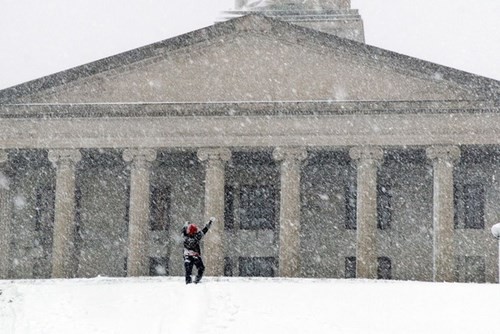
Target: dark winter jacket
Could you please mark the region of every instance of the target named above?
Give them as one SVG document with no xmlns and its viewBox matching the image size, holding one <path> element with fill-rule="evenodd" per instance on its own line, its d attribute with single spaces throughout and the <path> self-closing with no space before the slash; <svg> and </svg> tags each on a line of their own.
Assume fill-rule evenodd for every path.
<svg viewBox="0 0 500 334">
<path fill-rule="evenodd" d="M 213 221 L 209 221 L 202 230 L 192 235 L 188 235 L 187 230 L 187 226 L 183 226 L 182 232 L 184 239 L 184 256 L 201 256 L 200 242 L 203 237 L 208 231 L 211 226 L 212 222 Z"/>
</svg>

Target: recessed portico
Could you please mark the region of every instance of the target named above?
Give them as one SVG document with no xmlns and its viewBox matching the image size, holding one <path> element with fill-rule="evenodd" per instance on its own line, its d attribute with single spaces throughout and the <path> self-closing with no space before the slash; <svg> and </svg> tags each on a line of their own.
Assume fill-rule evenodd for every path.
<svg viewBox="0 0 500 334">
<path fill-rule="evenodd" d="M 0 242 L 0 276 L 9 278 L 171 275 L 182 275 L 178 232 L 186 221 L 202 223 L 213 215 L 219 220 L 204 242 L 208 275 L 311 277 L 347 277 L 451 281 L 496 281 L 496 257 L 488 255 L 497 246 L 486 231 L 500 213 L 495 204 L 500 197 L 498 167 L 500 117 L 498 101 L 498 82 L 288 24 L 252 14 L 169 40 L 0 92 L 0 176 L 0 232 L 7 237 Z"/>
</svg>

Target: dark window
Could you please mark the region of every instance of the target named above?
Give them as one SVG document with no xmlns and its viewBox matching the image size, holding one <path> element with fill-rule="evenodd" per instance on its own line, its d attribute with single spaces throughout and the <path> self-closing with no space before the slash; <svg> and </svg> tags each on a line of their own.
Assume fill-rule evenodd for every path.
<svg viewBox="0 0 500 334">
<path fill-rule="evenodd" d="M 349 230 L 356 230 L 357 226 L 356 221 L 356 189 L 354 185 L 347 185 L 344 190 L 345 206 L 345 228 Z"/>
<path fill-rule="evenodd" d="M 169 227 L 170 223 L 170 207 L 171 203 L 170 194 L 170 187 L 161 186 L 154 186 L 151 191 L 150 216 L 150 227 L 152 231 L 167 231 Z"/>
<path fill-rule="evenodd" d="M 274 277 L 276 270 L 276 259 L 273 257 L 239 257 L 239 276 L 246 277 Z"/>
<path fill-rule="evenodd" d="M 377 227 L 382 230 L 387 229 L 391 227 L 392 211 L 392 195 L 391 186 L 388 184 L 378 184 L 377 187 Z"/>
<path fill-rule="evenodd" d="M 42 221 L 43 203 L 42 191 L 38 187 L 36 192 L 35 217 L 35 231 L 41 231 L 42 229 Z"/>
<path fill-rule="evenodd" d="M 76 255 L 76 258 L 80 258 L 82 250 L 84 238 L 84 232 L 83 230 L 84 226 L 84 222 L 82 221 L 83 217 L 83 200 L 82 189 L 77 182 L 75 190 L 75 225 L 74 229 L 75 233 L 73 244 L 74 249 L 73 250 Z M 73 271 L 74 273 L 78 272 L 79 261 L 73 261 Z"/>
<path fill-rule="evenodd" d="M 48 232 L 53 224 L 53 214 L 55 198 L 55 194 L 53 188 L 49 185 L 41 185 L 36 188 L 35 195 L 35 231 Z"/>
<path fill-rule="evenodd" d="M 484 208 L 485 200 L 484 187 L 479 184 L 474 184 L 470 185 L 464 185 L 464 202 L 465 224 L 465 228 L 472 229 L 484 229 Z"/>
<path fill-rule="evenodd" d="M 233 276 L 233 262 L 231 258 L 229 257 L 225 257 L 224 260 L 224 276 Z"/>
<path fill-rule="evenodd" d="M 50 184 L 39 184 L 35 189 L 35 201 L 34 224 L 35 233 L 34 236 L 34 243 L 41 252 L 36 258 L 33 258 L 33 265 L 32 270 L 33 278 L 49 278 L 51 274 L 50 271 L 51 266 L 50 262 L 53 243 L 53 233 L 54 212 L 55 194 L 53 186 Z M 75 242 L 75 251 L 77 250 L 78 240 L 76 237 Z"/>
<path fill-rule="evenodd" d="M 234 187 L 230 186 L 226 186 L 225 189 L 225 196 L 224 217 L 224 226 L 226 230 L 230 230 L 234 229 Z"/>
<path fill-rule="evenodd" d="M 454 206 L 454 229 L 458 229 L 462 227 L 460 223 L 461 219 L 463 215 L 463 207 L 461 199 L 462 195 L 461 192 L 461 188 L 459 185 L 455 184 L 453 186 Z"/>
<path fill-rule="evenodd" d="M 169 273 L 168 258 L 166 257 L 151 257 L 150 259 L 149 274 L 151 276 L 167 276 Z"/>
<path fill-rule="evenodd" d="M 464 228 L 467 229 L 484 229 L 485 224 L 484 220 L 485 192 L 483 184 L 466 184 L 464 185 L 454 185 L 454 203 L 455 207 L 454 216 L 454 225 L 456 229 Z"/>
<path fill-rule="evenodd" d="M 130 183 L 127 183 L 126 189 L 125 189 L 127 196 L 126 195 L 125 208 L 125 214 L 124 219 L 128 228 L 129 224 L 130 216 L 130 198 L 131 192 Z"/>
<path fill-rule="evenodd" d="M 345 260 L 345 278 L 356 278 L 356 257 L 346 257 Z"/>
<path fill-rule="evenodd" d="M 240 225 L 241 229 L 275 229 L 275 211 L 276 197 L 274 188 L 270 186 L 261 186 L 251 185 L 249 186 L 242 186 L 240 190 L 240 209 L 239 207 Z"/>
<path fill-rule="evenodd" d="M 378 260 L 378 268 L 377 273 L 378 279 L 392 279 L 392 264 L 390 258 L 386 257 L 379 257 Z"/>
<path fill-rule="evenodd" d="M 77 236 L 81 236 L 82 218 L 82 194 L 81 187 L 77 186 L 75 189 L 75 221 Z"/>
</svg>

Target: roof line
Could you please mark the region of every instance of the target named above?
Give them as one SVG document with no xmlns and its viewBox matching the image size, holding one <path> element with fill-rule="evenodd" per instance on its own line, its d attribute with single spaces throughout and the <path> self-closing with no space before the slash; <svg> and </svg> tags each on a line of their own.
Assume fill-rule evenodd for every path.
<svg viewBox="0 0 500 334">
<path fill-rule="evenodd" d="M 362 101 L 341 102 L 321 101 L 297 101 L 279 102 L 275 101 L 263 102 L 201 103 L 157 103 L 153 104 L 145 103 L 123 104 L 8 104 L 0 105 L 0 119 L 17 118 L 78 118 L 101 117 L 161 117 L 246 116 L 313 116 L 379 114 L 401 114 L 424 113 L 440 114 L 447 113 L 500 113 L 500 104 L 495 101 L 472 101 L 468 100 L 460 101 L 444 101 L 437 100 L 433 101 Z"/>
<path fill-rule="evenodd" d="M 0 103 L 14 102 L 18 98 L 36 92 L 56 87 L 87 77 L 134 63 L 146 59 L 157 56 L 159 50 L 163 52 L 176 50 L 221 36 L 241 31 L 269 32 L 271 30 L 284 30 L 298 37 L 312 37 L 313 39 L 305 38 L 306 41 L 313 40 L 325 46 L 348 49 L 354 48 L 391 67 L 409 69 L 415 72 L 421 73 L 431 78 L 436 75 L 442 80 L 457 84 L 476 94 L 478 98 L 486 98 L 500 99 L 500 81 L 488 78 L 416 58 L 325 33 L 309 28 L 296 25 L 259 14 L 251 14 L 235 18 L 168 39 L 127 51 L 56 73 L 23 83 L 0 91 Z"/>
</svg>

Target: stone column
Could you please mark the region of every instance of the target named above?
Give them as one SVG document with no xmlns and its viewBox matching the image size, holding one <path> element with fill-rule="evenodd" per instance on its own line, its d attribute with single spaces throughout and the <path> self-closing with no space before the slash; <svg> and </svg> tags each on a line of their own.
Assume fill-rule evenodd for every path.
<svg viewBox="0 0 500 334">
<path fill-rule="evenodd" d="M 73 276 L 72 264 L 74 247 L 75 193 L 75 166 L 77 162 L 81 160 L 81 154 L 78 150 L 68 149 L 49 150 L 48 156 L 49 160 L 53 163 L 56 168 L 55 210 L 54 215 L 54 229 L 52 257 L 52 278 L 69 278 Z"/>
<path fill-rule="evenodd" d="M 440 282 L 449 282 L 454 281 L 454 264 L 453 251 L 454 229 L 454 197 L 453 176 L 454 162 L 460 158 L 460 149 L 455 146 L 437 146 L 430 147 L 426 150 L 428 158 L 432 160 L 433 164 L 433 239 L 434 246 L 433 263 L 433 280 Z"/>
<path fill-rule="evenodd" d="M 212 225 L 211 230 L 206 236 L 204 242 L 204 259 L 206 266 L 206 274 L 209 276 L 222 276 L 224 272 L 224 249 L 223 245 L 224 223 L 224 199 L 225 177 L 225 164 L 231 157 L 231 150 L 223 148 L 203 148 L 198 151 L 198 158 L 202 161 L 206 161 L 205 189 L 204 222 L 208 221 L 210 217 L 214 217 L 218 220 Z"/>
<path fill-rule="evenodd" d="M 10 214 L 9 192 L 9 180 L 6 174 L 5 168 L 8 163 L 8 156 L 6 151 L 0 149 L 0 279 L 7 279 L 8 275 L 10 258 L 10 238 L 11 234 L 10 227 Z"/>
<path fill-rule="evenodd" d="M 156 151 L 152 149 L 126 149 L 123 153 L 123 160 L 131 163 L 130 180 L 129 211 L 128 245 L 127 272 L 128 276 L 149 276 L 149 228 L 150 206 L 150 172 L 151 164 L 156 158 Z"/>
<path fill-rule="evenodd" d="M 383 158 L 383 151 L 380 147 L 367 146 L 365 147 L 355 147 L 350 150 L 350 157 L 357 162 L 357 209 L 356 213 L 357 229 L 356 266 L 356 277 L 359 278 L 377 279 L 377 245 L 376 241 L 377 225 L 377 174 L 378 168 Z"/>
<path fill-rule="evenodd" d="M 307 151 L 302 148 L 283 148 L 279 147 L 274 150 L 273 155 L 274 159 L 281 162 L 280 187 L 280 215 L 279 246 L 279 276 L 284 277 L 299 277 L 301 273 L 300 248 L 300 214 L 301 210 L 300 191 L 301 168 L 302 161 L 307 158 Z"/>
</svg>

